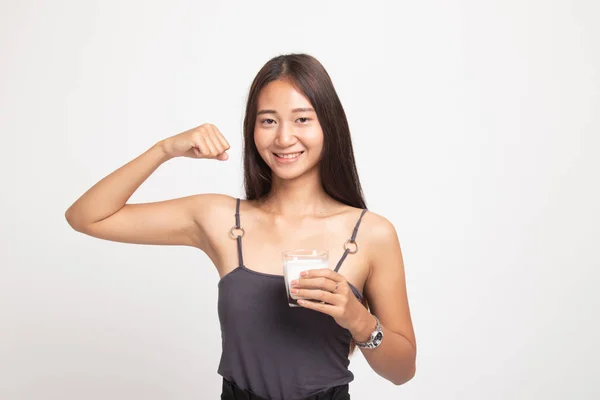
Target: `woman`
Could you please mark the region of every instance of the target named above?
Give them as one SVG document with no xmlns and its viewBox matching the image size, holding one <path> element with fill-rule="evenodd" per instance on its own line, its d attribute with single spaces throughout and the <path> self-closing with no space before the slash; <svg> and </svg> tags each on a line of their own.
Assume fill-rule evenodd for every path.
<svg viewBox="0 0 600 400">
<path fill-rule="evenodd" d="M 354 159 L 348 123 L 342 106 L 327 72 L 315 58 L 303 53 L 273 57 L 259 72 L 250 89 L 244 123 L 244 162 L 246 201 L 217 194 L 202 194 L 153 203 L 126 204 L 131 195 L 161 164 L 175 157 L 228 160 L 229 143 L 214 125 L 206 124 L 165 139 L 100 181 L 79 198 L 66 212 L 67 221 L 77 231 L 99 238 L 127 243 L 193 246 L 205 252 L 213 262 L 220 274 L 218 310 L 222 334 L 222 354 L 218 372 L 223 378 L 223 399 L 349 399 L 348 387 L 354 376 L 348 369 L 350 355 L 358 344 L 369 364 L 378 374 L 397 385 L 408 382 L 415 374 L 416 343 L 407 298 L 401 249 L 393 225 L 383 217 L 366 210 Z M 300 301 L 301 307 L 288 307 L 282 271 L 281 253 L 296 248 L 325 248 L 336 268 L 313 269 L 296 281 L 290 290 L 311 301 Z"/>
</svg>

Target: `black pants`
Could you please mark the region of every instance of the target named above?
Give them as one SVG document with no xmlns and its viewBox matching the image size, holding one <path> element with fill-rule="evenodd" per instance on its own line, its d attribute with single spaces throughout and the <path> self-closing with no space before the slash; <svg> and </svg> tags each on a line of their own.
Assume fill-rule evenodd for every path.
<svg viewBox="0 0 600 400">
<path fill-rule="evenodd" d="M 253 393 L 247 390 L 243 390 L 234 383 L 223 378 L 223 387 L 221 396 L 221 400 L 268 400 Z M 349 389 L 349 384 L 333 387 L 306 398 L 302 400 L 350 400 Z"/>
</svg>

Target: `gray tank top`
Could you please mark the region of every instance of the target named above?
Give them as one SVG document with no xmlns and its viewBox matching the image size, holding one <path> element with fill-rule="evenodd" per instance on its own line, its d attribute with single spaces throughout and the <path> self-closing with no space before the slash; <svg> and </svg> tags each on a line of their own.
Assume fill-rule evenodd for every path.
<svg viewBox="0 0 600 400">
<path fill-rule="evenodd" d="M 351 382 L 355 376 L 349 371 L 349 348 L 352 337 L 348 330 L 339 326 L 331 316 L 301 307 L 289 307 L 283 276 L 255 271 L 246 267 L 243 262 L 242 235 L 237 237 L 239 266 L 221 279 L 218 284 L 218 314 L 221 328 L 222 352 L 218 374 L 242 388 L 269 399 L 296 399 L 310 396 L 325 389 Z M 241 228 L 239 211 L 240 199 L 236 199 L 235 228 Z M 351 237 L 351 241 L 355 240 L 361 220 L 367 210 L 363 209 Z M 339 270 L 350 251 L 348 247 L 337 264 L 335 271 Z M 350 283 L 351 290 L 358 299 L 362 301 L 362 293 Z"/>
</svg>

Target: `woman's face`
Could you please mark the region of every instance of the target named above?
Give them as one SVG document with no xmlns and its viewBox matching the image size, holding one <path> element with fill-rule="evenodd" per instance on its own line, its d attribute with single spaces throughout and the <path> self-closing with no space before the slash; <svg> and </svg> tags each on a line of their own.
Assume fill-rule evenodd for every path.
<svg viewBox="0 0 600 400">
<path fill-rule="evenodd" d="M 275 175 L 283 179 L 293 179 L 315 169 L 319 162 L 323 146 L 323 132 L 312 105 L 302 92 L 298 90 L 287 80 L 275 80 L 266 85 L 259 94 L 258 101 L 257 116 L 254 129 L 254 141 L 260 155 Z"/>
</svg>

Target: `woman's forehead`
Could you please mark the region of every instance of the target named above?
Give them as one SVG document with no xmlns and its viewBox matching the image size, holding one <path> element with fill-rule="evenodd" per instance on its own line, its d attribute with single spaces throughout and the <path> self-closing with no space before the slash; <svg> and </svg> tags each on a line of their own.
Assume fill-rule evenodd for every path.
<svg viewBox="0 0 600 400">
<path fill-rule="evenodd" d="M 276 80 L 271 82 L 261 89 L 258 98 L 258 111 L 265 110 L 271 110 L 277 113 L 288 113 L 295 109 L 311 109 L 313 108 L 307 97 L 293 84 L 286 80 Z"/>
</svg>

